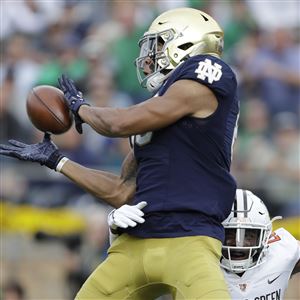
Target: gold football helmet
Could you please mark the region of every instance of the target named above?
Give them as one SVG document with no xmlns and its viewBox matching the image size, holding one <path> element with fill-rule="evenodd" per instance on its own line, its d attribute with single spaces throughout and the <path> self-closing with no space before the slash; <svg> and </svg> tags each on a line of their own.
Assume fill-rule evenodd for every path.
<svg viewBox="0 0 300 300">
<path fill-rule="evenodd" d="M 176 8 L 163 13 L 153 21 L 149 29 L 143 36 L 139 42 L 140 49 L 140 55 L 136 60 L 137 74 L 141 85 L 151 91 L 157 90 L 174 69 L 181 63 L 190 57 L 201 54 L 207 54 L 220 57 L 223 50 L 223 31 L 216 21 L 209 15 L 199 10 L 191 8 Z M 151 74 L 144 74 L 144 64 L 149 57 L 152 61 Z"/>
</svg>

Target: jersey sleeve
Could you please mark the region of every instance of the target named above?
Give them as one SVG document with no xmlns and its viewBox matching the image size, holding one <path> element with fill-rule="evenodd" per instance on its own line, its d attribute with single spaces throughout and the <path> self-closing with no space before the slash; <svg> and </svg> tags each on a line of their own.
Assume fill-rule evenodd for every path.
<svg viewBox="0 0 300 300">
<path fill-rule="evenodd" d="M 227 97 L 234 93 L 237 87 L 237 83 L 235 74 L 229 66 L 221 60 L 215 57 L 207 55 L 200 55 L 191 58 L 183 64 L 178 75 L 177 80 L 185 79 L 194 80 L 206 86 L 218 95 Z"/>
<path fill-rule="evenodd" d="M 300 246 L 299 241 L 295 239 L 293 235 L 283 228 L 279 228 L 279 229 L 274 232 L 281 238 L 281 239 L 285 241 L 285 245 L 287 246 L 289 252 L 292 259 L 295 263 L 296 264 L 300 259 Z"/>
</svg>

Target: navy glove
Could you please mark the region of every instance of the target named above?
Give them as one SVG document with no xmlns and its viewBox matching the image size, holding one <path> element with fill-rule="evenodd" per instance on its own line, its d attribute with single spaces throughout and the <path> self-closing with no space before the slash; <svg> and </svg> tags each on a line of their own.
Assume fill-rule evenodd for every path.
<svg viewBox="0 0 300 300">
<path fill-rule="evenodd" d="M 78 113 L 79 108 L 83 105 L 89 105 L 82 96 L 82 92 L 78 91 L 74 83 L 74 81 L 63 74 L 58 80 L 60 89 L 63 91 L 64 95 L 65 98 L 70 110 L 71 110 L 74 115 L 75 125 L 77 131 L 81 134 L 82 134 L 82 127 L 83 121 L 80 117 Z"/>
<path fill-rule="evenodd" d="M 55 170 L 59 162 L 64 156 L 59 152 L 58 148 L 51 140 L 49 133 L 45 133 L 43 141 L 36 144 L 27 144 L 14 140 L 9 140 L 10 145 L 6 145 L 0 144 L 0 154 L 7 156 L 14 157 L 26 161 L 38 162 L 42 165 L 45 165 L 51 169 Z"/>
</svg>

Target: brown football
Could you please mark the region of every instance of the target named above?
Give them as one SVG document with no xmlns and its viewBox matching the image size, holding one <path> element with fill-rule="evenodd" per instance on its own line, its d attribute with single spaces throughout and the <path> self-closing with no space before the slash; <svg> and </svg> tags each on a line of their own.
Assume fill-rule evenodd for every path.
<svg viewBox="0 0 300 300">
<path fill-rule="evenodd" d="M 61 134 L 69 130 L 72 125 L 73 121 L 73 116 L 66 103 L 65 104 L 64 96 L 63 92 L 59 89 L 53 86 L 45 85 L 40 85 L 32 88 L 27 97 L 26 103 L 27 113 L 33 125 L 38 129 L 44 132 L 48 132 L 54 134 Z"/>
</svg>

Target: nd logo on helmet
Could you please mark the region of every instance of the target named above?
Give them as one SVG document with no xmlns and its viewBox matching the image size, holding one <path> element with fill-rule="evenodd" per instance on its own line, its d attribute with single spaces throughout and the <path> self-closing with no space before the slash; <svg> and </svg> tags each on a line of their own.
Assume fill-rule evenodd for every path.
<svg viewBox="0 0 300 300">
<path fill-rule="evenodd" d="M 198 67 L 195 71 L 195 73 L 198 73 L 197 77 L 200 79 L 205 80 L 207 77 L 209 84 L 213 83 L 213 81 L 219 81 L 222 75 L 222 70 L 221 72 L 222 66 L 216 63 L 212 64 L 212 61 L 209 59 L 205 59 L 205 61 L 203 61 L 199 62 L 199 66 Z"/>
</svg>

